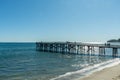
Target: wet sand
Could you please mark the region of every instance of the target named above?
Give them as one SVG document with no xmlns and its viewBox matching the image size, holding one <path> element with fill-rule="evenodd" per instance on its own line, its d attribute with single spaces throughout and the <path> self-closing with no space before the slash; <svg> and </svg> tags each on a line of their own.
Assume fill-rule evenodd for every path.
<svg viewBox="0 0 120 80">
<path fill-rule="evenodd" d="M 120 63 L 119 65 L 112 67 L 104 69 L 100 71 L 94 73 L 88 76 L 81 79 L 79 80 L 120 80 Z"/>
</svg>

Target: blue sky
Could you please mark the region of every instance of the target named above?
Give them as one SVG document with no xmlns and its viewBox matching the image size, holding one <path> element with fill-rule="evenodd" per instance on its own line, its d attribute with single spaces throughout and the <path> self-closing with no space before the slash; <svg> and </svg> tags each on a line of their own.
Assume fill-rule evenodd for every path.
<svg viewBox="0 0 120 80">
<path fill-rule="evenodd" d="M 108 39 L 119 38 L 120 38 L 120 0 L 0 0 L 0 42 L 11 42 L 36 41 L 83 41 L 87 42 L 92 41 L 107 41 Z"/>
</svg>

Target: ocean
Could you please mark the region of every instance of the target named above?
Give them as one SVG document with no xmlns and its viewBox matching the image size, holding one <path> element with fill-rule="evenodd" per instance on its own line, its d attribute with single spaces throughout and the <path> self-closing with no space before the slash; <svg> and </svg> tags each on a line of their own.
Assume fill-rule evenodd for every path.
<svg viewBox="0 0 120 80">
<path fill-rule="evenodd" d="M 0 43 L 0 80 L 76 80 L 87 75 L 91 73 L 102 69 L 109 66 L 117 64 L 119 61 L 119 59 L 113 58 L 111 56 L 107 56 L 87 55 L 82 55 L 64 54 L 58 53 L 42 52 L 36 51 L 36 44 L 34 43 Z M 110 51 L 111 50 L 108 50 L 108 54 Z M 97 55 L 97 52 L 96 53 Z"/>
</svg>

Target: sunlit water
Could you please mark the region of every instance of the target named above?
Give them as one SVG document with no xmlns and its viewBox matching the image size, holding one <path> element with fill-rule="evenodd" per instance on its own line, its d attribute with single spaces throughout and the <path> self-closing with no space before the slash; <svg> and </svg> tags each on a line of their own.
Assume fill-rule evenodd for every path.
<svg viewBox="0 0 120 80">
<path fill-rule="evenodd" d="M 95 56 L 81 55 L 72 55 L 56 53 L 42 52 L 40 52 L 36 51 L 36 47 L 35 43 L 0 43 L 0 80 L 49 80 L 55 78 L 56 78 L 61 75 L 64 75 L 65 73 L 72 72 L 79 70 L 81 70 L 89 66 L 90 66 L 104 62 L 114 58 L 110 57 Z"/>
</svg>

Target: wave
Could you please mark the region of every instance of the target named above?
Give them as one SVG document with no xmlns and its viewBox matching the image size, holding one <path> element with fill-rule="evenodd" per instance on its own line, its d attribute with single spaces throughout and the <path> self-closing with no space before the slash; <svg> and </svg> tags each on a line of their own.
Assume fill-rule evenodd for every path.
<svg viewBox="0 0 120 80">
<path fill-rule="evenodd" d="M 50 79 L 51 80 L 77 80 L 84 77 L 89 75 L 93 73 L 104 69 L 107 68 L 117 65 L 120 63 L 120 59 L 118 58 L 110 60 L 97 64 L 93 65 L 94 66 L 89 66 L 83 69 L 77 71 L 69 72 L 66 73 L 62 75 L 59 75 L 58 77 Z"/>
</svg>

